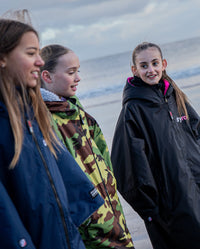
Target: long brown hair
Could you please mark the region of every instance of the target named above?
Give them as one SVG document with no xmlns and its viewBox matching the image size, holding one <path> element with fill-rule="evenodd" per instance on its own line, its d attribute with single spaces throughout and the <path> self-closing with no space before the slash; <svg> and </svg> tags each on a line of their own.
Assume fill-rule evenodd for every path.
<svg viewBox="0 0 200 249">
<path fill-rule="evenodd" d="M 166 79 L 173 87 L 175 92 L 176 101 L 179 114 L 180 115 L 182 115 L 184 113 L 187 117 L 188 119 L 188 113 L 186 107 L 186 103 L 189 103 L 187 96 L 181 90 L 171 78 L 167 75 L 166 70 L 164 70 L 162 74 L 162 79 Z M 132 61 L 133 65 L 136 65 L 136 58 L 138 54 L 142 51 L 152 47 L 156 48 L 159 52 L 161 56 L 162 61 L 163 59 L 163 55 L 160 47 L 154 43 L 144 42 L 140 44 L 139 44 L 134 50 L 132 54 Z"/>
<path fill-rule="evenodd" d="M 19 77 L 15 75 L 15 79 L 5 66 L 0 66 L 0 100 L 4 103 L 7 108 L 8 113 L 10 122 L 12 128 L 14 139 L 14 155 L 12 160 L 10 164 L 10 168 L 14 168 L 19 158 L 21 152 L 23 140 L 23 130 L 21 121 L 24 117 L 25 110 L 28 110 L 28 103 L 31 103 L 34 113 L 36 119 L 46 142 L 51 152 L 56 156 L 54 146 L 58 145 L 59 143 L 55 135 L 51 126 L 50 119 L 50 115 L 44 103 L 40 93 L 40 81 L 34 88 L 30 88 L 26 86 L 21 82 Z M 38 34 L 34 28 L 30 25 L 17 21 L 6 19 L 0 19 L 0 60 L 4 59 L 4 56 L 9 54 L 19 44 L 22 37 L 25 33 L 30 32 L 34 32 L 38 38 Z M 20 92 L 17 88 L 17 84 L 20 88 Z"/>
</svg>

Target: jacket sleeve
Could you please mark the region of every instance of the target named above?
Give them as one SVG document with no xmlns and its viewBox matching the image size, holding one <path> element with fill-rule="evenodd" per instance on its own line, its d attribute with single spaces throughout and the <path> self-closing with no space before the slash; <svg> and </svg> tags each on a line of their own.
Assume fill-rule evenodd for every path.
<svg viewBox="0 0 200 249">
<path fill-rule="evenodd" d="M 116 127 L 113 140 L 112 147 L 111 158 L 115 175 L 117 181 L 118 189 L 124 198 L 143 219 L 147 219 L 149 217 L 156 217 L 158 214 L 158 194 L 157 189 L 151 170 L 146 154 L 146 144 L 142 134 L 139 126 L 135 120 L 132 112 L 128 109 L 122 109 Z"/>
<path fill-rule="evenodd" d="M 12 201 L 9 196 L 4 186 L 0 180 L 0 191 L 1 195 L 0 202 L 0 247 L 3 248 L 8 248 L 17 249 L 25 247 L 25 248 L 30 249 L 35 249 L 35 247 L 32 242 L 31 238 L 29 234 L 25 228 Z"/>
<path fill-rule="evenodd" d="M 86 112 L 85 111 L 86 118 L 88 123 L 90 134 L 96 145 L 97 145 L 98 149 L 101 153 L 104 159 L 106 164 L 113 173 L 113 169 L 111 161 L 110 155 L 107 144 L 105 140 L 104 136 L 101 129 L 99 125 L 93 117 Z"/>
<path fill-rule="evenodd" d="M 102 198 L 94 186 L 90 181 L 86 175 L 81 169 L 67 149 L 63 148 L 63 150 L 60 150 L 57 162 L 63 179 L 63 181 L 67 191 L 67 196 L 69 201 L 70 209 L 70 213 L 74 224 L 78 227 L 92 215 L 94 211 L 96 211 L 104 202 Z"/>
<path fill-rule="evenodd" d="M 25 227 L 11 198 L 10 197 L 6 187 L 6 178 L 4 174 L 4 168 L 7 168 L 10 161 L 13 155 L 12 144 L 13 146 L 13 137 L 10 130 L 10 124 L 7 118 L 5 118 L 1 112 L 1 107 L 0 110 L 0 127 L 2 128 L 3 132 L 0 137 L 0 248 L 9 248 L 16 249 L 23 248 L 24 245 L 27 244 L 25 248 L 30 249 L 36 249 L 29 234 Z"/>
<path fill-rule="evenodd" d="M 200 116 L 198 114 L 191 105 L 187 104 L 186 107 L 187 105 L 187 110 L 188 112 L 190 125 L 193 133 L 195 137 L 199 140 L 200 140 Z"/>
</svg>

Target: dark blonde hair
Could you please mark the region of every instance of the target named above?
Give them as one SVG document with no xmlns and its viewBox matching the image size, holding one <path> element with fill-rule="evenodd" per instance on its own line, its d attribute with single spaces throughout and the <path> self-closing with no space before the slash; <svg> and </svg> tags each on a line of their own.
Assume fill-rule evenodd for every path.
<svg viewBox="0 0 200 249">
<path fill-rule="evenodd" d="M 61 56 L 73 51 L 70 49 L 61 45 L 55 44 L 50 45 L 46 46 L 41 49 L 40 54 L 44 62 L 44 64 L 41 68 L 41 71 L 46 70 L 51 73 L 54 73 L 55 71 L 55 67 L 57 66 L 58 62 L 58 60 Z M 41 82 L 42 86 L 43 88 L 44 86 L 43 81 Z"/>
<path fill-rule="evenodd" d="M 23 130 L 21 121 L 24 117 L 23 113 L 29 109 L 28 104 L 31 102 L 34 113 L 34 115 L 37 121 L 41 131 L 48 146 L 52 153 L 56 156 L 55 147 L 59 143 L 55 135 L 51 126 L 50 119 L 50 115 L 44 103 L 40 93 L 40 82 L 33 88 L 28 87 L 23 84 L 20 79 L 18 75 L 12 75 L 9 70 L 5 67 L 0 67 L 0 100 L 4 103 L 7 108 L 8 113 L 10 122 L 12 128 L 14 139 L 14 155 L 12 160 L 10 164 L 10 168 L 14 168 L 19 158 L 21 152 L 23 140 Z M 38 34 L 34 28 L 30 25 L 18 21 L 7 19 L 0 19 L 0 61 L 7 55 L 15 49 L 19 44 L 23 35 L 28 32 L 33 32 L 38 38 Z"/>
<path fill-rule="evenodd" d="M 186 103 L 189 103 L 187 96 L 185 95 L 172 79 L 167 75 L 166 70 L 164 70 L 162 74 L 162 79 L 164 79 L 168 81 L 173 87 L 174 88 L 177 105 L 178 109 L 179 115 L 181 115 L 184 113 L 187 117 L 188 119 L 188 113 L 186 107 Z M 163 59 L 163 55 L 160 47 L 154 43 L 144 42 L 140 44 L 134 49 L 134 50 L 132 54 L 132 62 L 135 67 L 136 65 L 136 58 L 139 53 L 149 48 L 155 48 L 159 51 L 162 61 Z"/>
</svg>

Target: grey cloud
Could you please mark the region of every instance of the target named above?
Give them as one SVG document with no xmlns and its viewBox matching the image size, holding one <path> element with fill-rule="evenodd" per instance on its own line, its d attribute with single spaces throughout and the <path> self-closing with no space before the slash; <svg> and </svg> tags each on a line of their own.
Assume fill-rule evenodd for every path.
<svg viewBox="0 0 200 249">
<path fill-rule="evenodd" d="M 169 0 L 165 1 L 155 0 L 80 0 L 73 0 L 69 1 L 63 0 L 36 0 L 29 3 L 32 19 L 34 25 L 41 35 L 41 46 L 51 43 L 60 43 L 73 49 L 82 59 L 96 57 L 125 51 L 132 50 L 137 43 L 146 40 L 162 43 L 183 39 L 193 36 L 199 36 L 200 32 L 198 22 L 200 4 L 199 0 Z M 24 8 L 26 8 L 27 0 L 10 0 L 11 5 L 8 0 L 3 2 L 3 9 L 1 5 L 1 13 L 7 9 L 6 4 L 13 7 L 21 5 Z"/>
<path fill-rule="evenodd" d="M 84 1 L 84 6 L 81 0 L 80 1 L 76 1 L 69 4 L 68 2 L 59 4 L 58 2 L 53 5 L 47 6 L 41 9 L 38 9 L 36 14 L 38 19 L 43 19 L 44 25 L 52 26 L 53 25 L 58 25 L 63 26 L 72 24 L 90 24 L 98 21 L 99 20 L 103 20 L 113 16 L 118 16 L 122 15 L 126 13 L 134 13 L 143 9 L 145 5 L 150 1 L 148 0 L 139 0 L 135 1 L 131 0 L 126 0 L 120 1 L 122 0 L 101 1 L 95 0 L 97 1 Z"/>
<path fill-rule="evenodd" d="M 44 1 L 38 0 L 32 1 L 27 3 L 27 0 L 20 0 L 18 1 L 12 0 L 8 1 L 3 1 L 3 5 L 1 8 L 1 14 L 9 9 L 11 5 L 13 10 L 23 8 L 29 9 L 33 20 L 33 24 L 35 24 L 42 31 L 47 28 L 62 28 L 67 27 L 70 25 L 87 25 L 98 22 L 102 20 L 105 21 L 110 18 L 115 17 L 120 18 L 120 16 L 125 14 L 132 13 L 136 13 L 137 11 L 141 11 L 144 7 L 150 0 L 111 0 L 83 0 L 48 0 Z"/>
</svg>

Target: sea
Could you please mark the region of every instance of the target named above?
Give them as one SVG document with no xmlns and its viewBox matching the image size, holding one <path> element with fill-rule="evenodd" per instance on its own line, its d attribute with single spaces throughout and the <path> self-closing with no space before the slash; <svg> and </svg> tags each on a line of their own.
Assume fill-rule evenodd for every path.
<svg viewBox="0 0 200 249">
<path fill-rule="evenodd" d="M 117 93 L 122 93 L 127 77 L 132 76 L 131 67 L 131 63 L 132 51 L 129 51 L 121 53 L 115 54 L 97 58 L 83 61 L 80 61 L 80 74 L 81 80 L 78 87 L 77 95 L 81 101 L 86 105 L 98 104 L 95 98 L 101 99 L 100 103 L 109 101 L 111 95 Z M 200 84 L 200 37 L 197 37 L 164 44 L 158 44 L 161 48 L 164 58 L 168 61 L 167 71 L 168 75 L 173 79 L 182 90 L 191 89 L 199 88 Z M 200 110 L 200 102 L 198 102 L 198 96 L 200 97 L 200 92 L 196 91 L 196 95 L 195 106 Z"/>
</svg>

